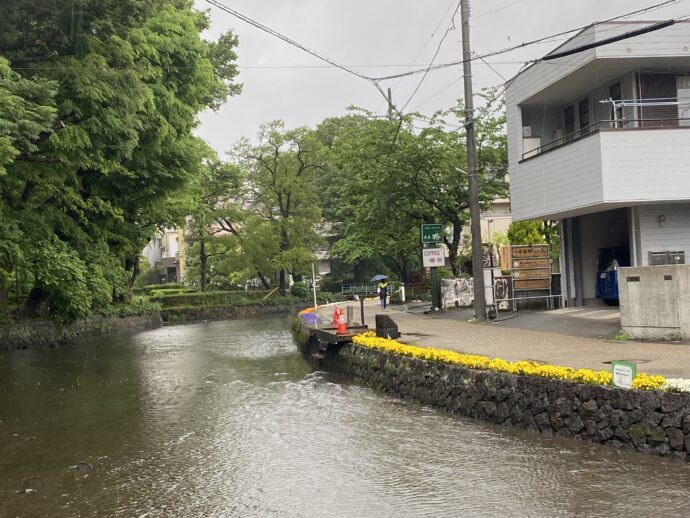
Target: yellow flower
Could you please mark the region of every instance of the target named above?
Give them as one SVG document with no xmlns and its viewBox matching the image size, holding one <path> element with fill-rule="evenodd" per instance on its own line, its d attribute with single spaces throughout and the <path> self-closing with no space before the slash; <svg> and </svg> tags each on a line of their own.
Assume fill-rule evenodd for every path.
<svg viewBox="0 0 690 518">
<path fill-rule="evenodd" d="M 408 345 L 389 339 L 377 337 L 374 332 L 370 331 L 352 337 L 354 344 L 366 347 L 395 353 L 403 356 L 461 366 L 472 369 L 487 370 L 512 374 L 534 376 L 555 379 L 569 380 L 580 383 L 604 385 L 610 385 L 613 377 L 609 371 L 582 369 L 575 370 L 569 367 L 539 364 L 532 361 L 525 361 L 511 362 L 498 358 L 490 359 L 486 356 L 467 354 L 441 349 Z M 650 390 L 663 388 L 667 382 L 663 376 L 651 376 L 641 372 L 633 381 L 632 388 Z"/>
</svg>

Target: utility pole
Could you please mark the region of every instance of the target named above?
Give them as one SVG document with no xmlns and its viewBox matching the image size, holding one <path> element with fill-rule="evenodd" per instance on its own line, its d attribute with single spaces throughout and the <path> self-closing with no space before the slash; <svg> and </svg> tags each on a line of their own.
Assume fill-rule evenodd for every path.
<svg viewBox="0 0 690 518">
<path fill-rule="evenodd" d="M 479 187 L 477 174 L 473 98 L 471 63 L 470 30 L 469 22 L 470 14 L 469 0 L 461 0 L 461 15 L 464 85 L 465 119 L 468 176 L 469 182 L 469 197 L 472 243 L 472 255 L 475 317 L 477 321 L 486 321 L 486 304 L 484 287 L 482 241 L 481 232 L 479 198 Z"/>
</svg>

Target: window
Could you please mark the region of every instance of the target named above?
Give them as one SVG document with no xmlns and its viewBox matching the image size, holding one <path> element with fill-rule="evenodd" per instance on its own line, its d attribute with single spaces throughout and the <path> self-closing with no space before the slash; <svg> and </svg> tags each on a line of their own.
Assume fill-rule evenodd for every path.
<svg viewBox="0 0 690 518">
<path fill-rule="evenodd" d="M 575 117 L 574 106 L 570 105 L 564 109 L 564 125 L 565 141 L 573 140 L 575 129 Z"/>
<path fill-rule="evenodd" d="M 585 135 L 590 132 L 589 103 L 588 99 L 585 99 L 580 102 L 578 106 L 579 110 L 579 121 L 580 135 Z"/>
</svg>

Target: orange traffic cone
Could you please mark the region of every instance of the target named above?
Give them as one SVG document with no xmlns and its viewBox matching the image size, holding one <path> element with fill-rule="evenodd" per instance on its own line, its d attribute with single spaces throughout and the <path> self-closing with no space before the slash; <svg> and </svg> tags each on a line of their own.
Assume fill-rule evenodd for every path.
<svg viewBox="0 0 690 518">
<path fill-rule="evenodd" d="M 337 334 L 348 334 L 348 332 L 347 328 L 344 314 L 342 309 L 340 309 L 339 319 L 338 324 L 337 330 Z"/>
<path fill-rule="evenodd" d="M 339 323 L 339 311 L 337 307 L 334 310 L 334 312 L 332 322 L 334 325 Z"/>
</svg>

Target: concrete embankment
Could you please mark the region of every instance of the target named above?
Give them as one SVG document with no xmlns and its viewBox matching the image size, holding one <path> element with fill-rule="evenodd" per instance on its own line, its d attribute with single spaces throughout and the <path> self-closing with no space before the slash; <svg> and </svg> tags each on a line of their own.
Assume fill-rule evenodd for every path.
<svg viewBox="0 0 690 518">
<path fill-rule="evenodd" d="M 277 305 L 273 306 L 251 305 L 245 305 L 241 306 L 188 307 L 163 309 L 160 313 L 162 320 L 165 324 L 178 324 L 209 321 L 228 320 L 258 316 L 282 314 L 286 314 L 296 309 L 291 306 L 285 306 Z"/>
<path fill-rule="evenodd" d="M 688 459 L 690 448 L 690 394 L 621 389 L 612 387 L 575 383 L 567 381 L 484 371 L 411 358 L 348 343 L 337 346 L 321 344 L 309 333 L 308 327 L 298 320 L 292 330 L 302 353 L 309 359 L 318 358 L 319 368 L 344 375 L 382 392 L 434 406 L 460 415 L 549 434 L 581 439 L 610 446 L 628 448 L 643 452 Z"/>
<path fill-rule="evenodd" d="M 123 332 L 129 332 L 159 327 L 162 323 L 159 313 L 155 313 L 144 316 L 113 316 L 109 317 L 94 315 L 86 319 L 77 321 L 67 325 L 62 325 L 50 320 L 37 320 L 21 321 L 13 324 L 0 326 L 0 350 L 17 349 L 39 346 L 54 346 L 79 336 L 102 335 Z"/>
</svg>

